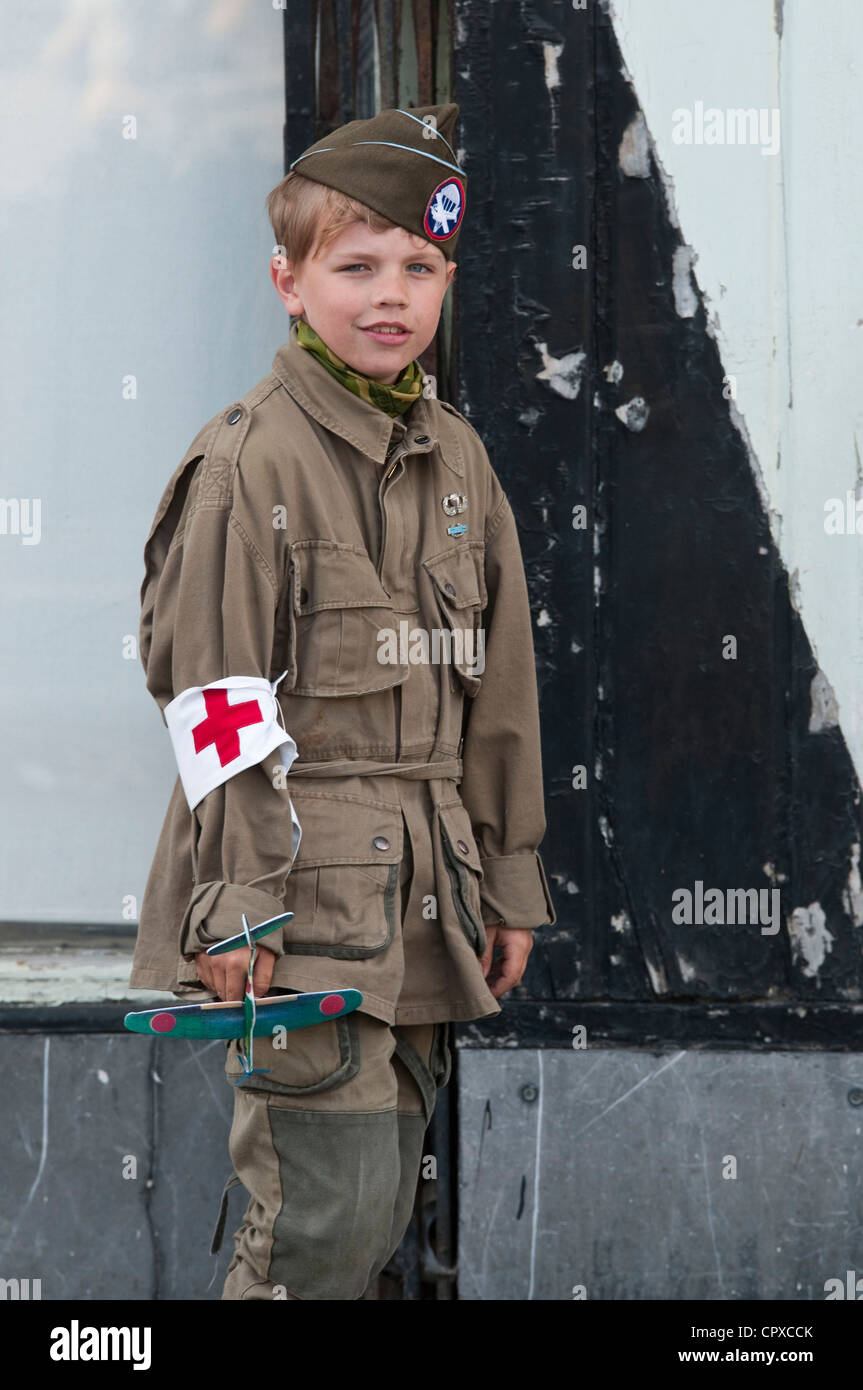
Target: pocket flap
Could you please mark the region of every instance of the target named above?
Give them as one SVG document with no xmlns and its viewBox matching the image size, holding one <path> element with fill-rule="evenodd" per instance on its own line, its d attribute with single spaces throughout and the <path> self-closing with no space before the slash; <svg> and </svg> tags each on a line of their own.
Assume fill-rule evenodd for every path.
<svg viewBox="0 0 863 1390">
<path fill-rule="evenodd" d="M 294 611 L 300 616 L 331 608 L 375 607 L 392 610 L 393 603 L 379 580 L 375 567 L 366 553 L 350 545 L 326 541 L 296 542 L 291 548 L 291 559 L 295 569 L 294 590 Z"/>
<path fill-rule="evenodd" d="M 473 870 L 482 878 L 483 872 L 478 849 L 467 810 L 462 802 L 438 806 L 439 815 L 451 849 L 454 856 Z"/>
<path fill-rule="evenodd" d="M 372 864 L 390 865 L 401 861 L 403 850 L 403 828 L 401 811 L 385 804 L 338 793 L 313 793 L 295 789 L 292 778 L 287 778 L 288 786 L 301 828 L 300 844 L 291 869 L 325 865 Z"/>
<path fill-rule="evenodd" d="M 446 603 L 458 609 L 480 605 L 484 609 L 487 604 L 487 593 L 484 575 L 484 546 L 482 542 L 470 542 L 465 545 L 445 552 L 422 562 Z"/>
</svg>

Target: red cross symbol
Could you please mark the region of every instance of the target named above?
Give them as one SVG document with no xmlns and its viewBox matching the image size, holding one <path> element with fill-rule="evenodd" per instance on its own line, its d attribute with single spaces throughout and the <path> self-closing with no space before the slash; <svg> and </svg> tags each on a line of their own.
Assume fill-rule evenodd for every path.
<svg viewBox="0 0 863 1390">
<path fill-rule="evenodd" d="M 200 753 L 206 746 L 215 745 L 222 767 L 240 756 L 238 729 L 263 721 L 258 702 L 254 700 L 247 701 L 234 705 L 228 704 L 228 692 L 225 688 L 203 692 L 207 717 L 192 729 L 196 752 Z"/>
</svg>

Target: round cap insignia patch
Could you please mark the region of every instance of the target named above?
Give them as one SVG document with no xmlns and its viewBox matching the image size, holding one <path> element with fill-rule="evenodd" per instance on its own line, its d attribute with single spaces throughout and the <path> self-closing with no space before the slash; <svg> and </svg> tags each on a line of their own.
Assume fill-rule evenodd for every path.
<svg viewBox="0 0 863 1390">
<path fill-rule="evenodd" d="M 426 234 L 435 241 L 442 241 L 451 237 L 458 229 L 463 218 L 465 203 L 465 191 L 461 180 L 453 175 L 439 184 L 433 191 L 428 201 L 423 221 Z"/>
</svg>

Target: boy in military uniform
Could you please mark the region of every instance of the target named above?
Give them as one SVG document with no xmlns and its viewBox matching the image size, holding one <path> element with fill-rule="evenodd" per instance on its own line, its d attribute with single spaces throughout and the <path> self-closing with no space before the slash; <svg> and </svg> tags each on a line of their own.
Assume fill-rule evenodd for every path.
<svg viewBox="0 0 863 1390">
<path fill-rule="evenodd" d="M 237 1041 L 228 1044 L 226 1071 L 236 1090 L 230 1149 L 236 1175 L 251 1196 L 224 1287 L 223 1299 L 359 1299 L 395 1251 L 410 1220 L 427 1124 L 451 1069 L 450 1024 L 500 1013 L 499 998 L 521 979 L 536 927 L 556 920 L 538 848 L 545 831 L 537 695 L 528 597 L 514 516 L 479 437 L 463 415 L 429 391 L 417 359 L 435 336 L 465 212 L 466 178 L 453 149 L 456 104 L 385 110 L 336 130 L 301 154 L 267 201 L 278 245 L 270 275 L 294 322 L 269 375 L 203 426 L 169 482 L 146 543 L 139 646 L 148 684 L 169 729 L 180 768 L 144 896 L 131 984 L 240 1000 L 249 952 L 205 956 L 207 946 L 285 911 L 295 915 L 256 952 L 255 993 L 359 988 L 360 1011 L 254 1044 L 256 1074 L 243 1076 Z"/>
</svg>

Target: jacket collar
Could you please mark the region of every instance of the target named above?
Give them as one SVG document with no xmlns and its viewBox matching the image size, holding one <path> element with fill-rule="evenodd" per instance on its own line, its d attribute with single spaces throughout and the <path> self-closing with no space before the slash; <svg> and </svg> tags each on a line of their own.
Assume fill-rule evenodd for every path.
<svg viewBox="0 0 863 1390">
<path fill-rule="evenodd" d="M 332 431 L 379 464 L 386 461 L 394 435 L 412 442 L 418 436 L 428 436 L 429 443 L 416 448 L 417 453 L 428 452 L 437 444 L 445 463 L 461 477 L 465 473 L 460 444 L 452 421 L 438 406 L 433 412 L 427 399 L 421 396 L 402 417 L 392 417 L 339 385 L 310 352 L 299 345 L 296 324 L 292 324 L 289 339 L 278 349 L 272 364 L 273 372 L 301 407 L 324 427 Z"/>
</svg>

